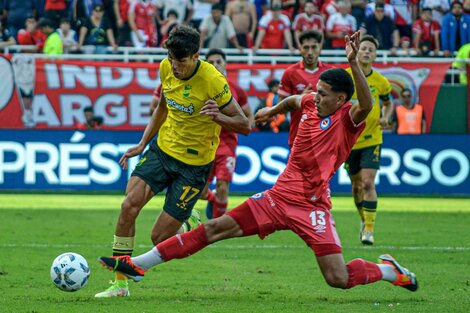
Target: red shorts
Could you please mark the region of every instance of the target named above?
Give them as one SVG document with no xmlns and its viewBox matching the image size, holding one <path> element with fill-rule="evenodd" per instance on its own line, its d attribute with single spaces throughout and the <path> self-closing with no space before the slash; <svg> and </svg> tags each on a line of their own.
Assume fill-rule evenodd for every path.
<svg viewBox="0 0 470 313">
<path fill-rule="evenodd" d="M 335 223 L 329 209 L 329 201 L 323 201 L 320 199 L 315 202 L 315 206 L 307 202 L 303 205 L 290 203 L 287 199 L 273 196 L 269 191 L 256 194 L 249 199 L 243 204 L 227 213 L 237 221 L 244 231 L 244 235 L 251 235 L 245 234 L 244 225 L 257 224 L 257 231 L 258 235 L 261 239 L 278 230 L 285 230 L 290 229 L 306 242 L 306 243 L 314 252 L 316 256 L 322 256 L 331 254 L 342 253 L 341 243 L 336 231 Z M 251 214 L 243 214 L 243 211 L 249 209 Z M 252 216 L 253 221 L 245 221 Z M 328 195 L 324 195 L 325 200 Z"/>
<path fill-rule="evenodd" d="M 232 181 L 233 175 L 235 169 L 236 161 L 236 154 L 222 154 L 220 155 L 216 154 L 212 169 L 208 181 L 212 182 L 213 178 L 215 177 L 219 180 L 230 182 Z"/>
</svg>

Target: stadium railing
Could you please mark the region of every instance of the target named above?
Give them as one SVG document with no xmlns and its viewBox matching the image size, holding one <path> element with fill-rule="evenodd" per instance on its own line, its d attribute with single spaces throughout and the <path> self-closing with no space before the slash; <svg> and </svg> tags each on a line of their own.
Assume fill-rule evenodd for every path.
<svg viewBox="0 0 470 313">
<path fill-rule="evenodd" d="M 47 55 L 39 53 L 28 53 L 36 58 L 47 59 L 80 60 L 109 60 L 126 62 L 134 62 L 136 61 L 154 63 L 163 60 L 167 55 L 167 50 L 163 48 L 146 48 L 120 47 L 113 49 L 110 47 L 107 54 L 79 54 L 75 53 L 56 55 Z M 224 49 L 227 55 L 227 61 L 250 64 L 270 64 L 274 65 L 280 63 L 294 63 L 299 61 L 300 53 L 297 51 L 293 53 L 286 49 L 260 49 L 255 52 L 250 49 L 246 49 L 242 52 L 237 49 Z M 435 57 L 427 57 L 405 56 L 403 51 L 398 51 L 398 56 L 392 56 L 388 50 L 377 50 L 377 62 L 393 65 L 401 63 L 437 63 L 448 64 L 457 61 L 470 64 L 470 59 L 465 59 L 447 58 L 439 56 Z M 322 50 L 320 57 L 323 62 L 332 63 L 345 63 L 345 54 L 344 50 Z M 27 52 L 32 51 L 37 47 L 25 45 L 15 45 L 4 48 L 4 54 Z M 449 68 L 447 72 L 447 77 L 446 82 L 452 84 L 456 84 L 459 73 L 458 69 Z M 200 53 L 205 54 L 209 49 L 202 49 Z"/>
</svg>

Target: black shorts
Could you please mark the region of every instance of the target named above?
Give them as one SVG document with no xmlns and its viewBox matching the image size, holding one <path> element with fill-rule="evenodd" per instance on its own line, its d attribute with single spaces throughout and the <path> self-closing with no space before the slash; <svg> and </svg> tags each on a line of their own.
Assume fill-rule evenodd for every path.
<svg viewBox="0 0 470 313">
<path fill-rule="evenodd" d="M 174 158 L 163 152 L 154 141 L 136 166 L 131 176 L 136 176 L 142 179 L 151 187 L 152 191 L 156 194 L 167 188 L 167 191 L 163 210 L 176 219 L 182 222 L 189 218 L 192 210 L 200 195 L 210 174 L 213 162 L 206 165 L 198 166 L 189 165 Z"/>
<path fill-rule="evenodd" d="M 344 167 L 348 172 L 349 175 L 356 175 L 360 170 L 364 168 L 373 169 L 379 169 L 380 167 L 381 145 L 374 146 L 368 147 L 362 149 L 352 150 L 348 158 L 345 163 Z"/>
</svg>

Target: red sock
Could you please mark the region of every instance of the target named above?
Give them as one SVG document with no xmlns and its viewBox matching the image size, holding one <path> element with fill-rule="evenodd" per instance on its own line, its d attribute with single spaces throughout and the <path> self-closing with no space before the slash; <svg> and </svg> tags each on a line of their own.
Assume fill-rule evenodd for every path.
<svg viewBox="0 0 470 313">
<path fill-rule="evenodd" d="M 156 247 L 160 253 L 162 258 L 165 262 L 169 261 L 173 259 L 179 259 L 187 257 L 194 254 L 208 245 L 207 235 L 205 230 L 204 225 L 200 225 L 195 229 L 189 232 L 174 236 L 157 245 Z"/>
<path fill-rule="evenodd" d="M 215 200 L 215 193 L 213 192 L 209 189 L 208 188 L 206 195 L 206 197 L 205 198 L 201 198 L 202 200 L 206 200 L 213 203 Z"/>
<path fill-rule="evenodd" d="M 351 288 L 357 285 L 363 285 L 372 283 L 377 281 L 382 278 L 382 273 L 380 269 L 377 264 L 361 259 L 355 259 L 346 264 L 349 276 L 348 278 L 347 289 Z"/>
<path fill-rule="evenodd" d="M 225 214 L 227 208 L 228 202 L 224 202 L 224 204 L 216 199 L 215 200 L 213 207 L 213 218 L 216 218 Z"/>
</svg>

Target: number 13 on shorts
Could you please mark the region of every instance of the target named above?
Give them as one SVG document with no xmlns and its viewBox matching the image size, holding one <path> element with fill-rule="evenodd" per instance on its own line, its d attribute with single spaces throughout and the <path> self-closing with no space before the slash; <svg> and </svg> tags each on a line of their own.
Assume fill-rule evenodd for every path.
<svg viewBox="0 0 470 313">
<path fill-rule="evenodd" d="M 311 221 L 313 226 L 317 226 L 319 225 L 323 226 L 326 225 L 325 214 L 325 212 L 319 210 L 315 210 L 310 213 L 310 215 Z"/>
</svg>

